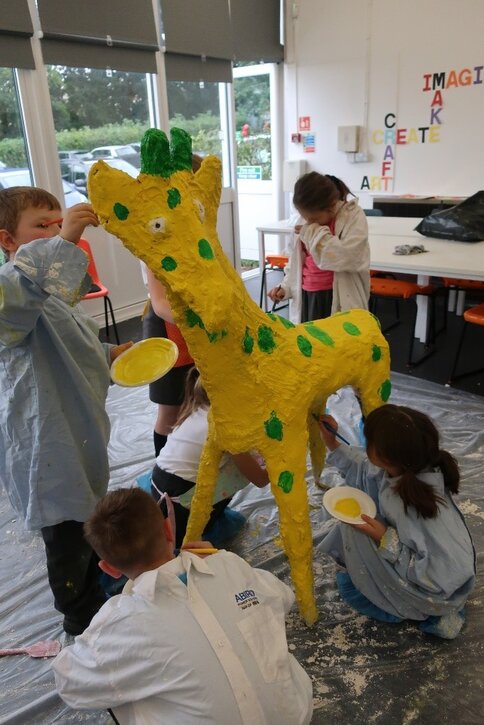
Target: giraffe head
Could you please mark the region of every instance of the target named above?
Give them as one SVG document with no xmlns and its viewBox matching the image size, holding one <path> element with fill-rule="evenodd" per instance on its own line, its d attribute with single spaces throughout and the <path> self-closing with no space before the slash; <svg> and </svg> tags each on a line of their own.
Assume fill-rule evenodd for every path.
<svg viewBox="0 0 484 725">
<path fill-rule="evenodd" d="M 224 277 L 215 256 L 222 253 L 217 237 L 216 226 L 221 187 L 221 164 L 217 157 L 207 157 L 195 175 L 192 170 L 191 138 L 184 130 L 174 128 L 171 132 L 171 144 L 162 130 L 150 129 L 144 135 L 141 146 L 142 170 L 136 179 L 100 161 L 92 167 L 89 177 L 89 195 L 95 210 L 106 230 L 121 239 L 126 247 L 145 262 L 177 298 L 183 298 L 184 310 L 196 308 L 201 295 L 213 297 L 213 283 L 218 274 Z M 205 321 L 213 327 L 220 321 L 220 311 L 214 310 Z"/>
</svg>

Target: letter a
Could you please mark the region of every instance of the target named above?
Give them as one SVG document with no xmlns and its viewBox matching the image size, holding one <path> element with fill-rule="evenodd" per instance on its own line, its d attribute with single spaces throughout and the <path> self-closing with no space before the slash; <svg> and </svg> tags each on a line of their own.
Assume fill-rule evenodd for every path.
<svg viewBox="0 0 484 725">
<path fill-rule="evenodd" d="M 435 94 L 432 101 L 431 106 L 443 106 L 443 103 L 441 91 L 440 90 L 435 92 Z"/>
</svg>

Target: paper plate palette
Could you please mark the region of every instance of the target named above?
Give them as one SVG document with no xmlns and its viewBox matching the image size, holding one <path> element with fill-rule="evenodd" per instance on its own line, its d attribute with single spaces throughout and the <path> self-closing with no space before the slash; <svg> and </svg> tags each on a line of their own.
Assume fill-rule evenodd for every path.
<svg viewBox="0 0 484 725">
<path fill-rule="evenodd" d="M 365 523 L 361 516 L 362 513 L 373 518 L 376 514 L 376 506 L 372 498 L 364 492 L 349 486 L 337 486 L 328 490 L 323 497 L 323 504 L 328 512 L 335 518 L 347 523 L 358 524 L 363 524 Z"/>
<path fill-rule="evenodd" d="M 116 384 L 127 387 L 134 387 L 148 384 L 164 376 L 175 364 L 178 357 L 178 346 L 172 341 L 165 338 L 148 338 L 135 344 L 120 355 L 111 365 L 111 378 Z"/>
</svg>

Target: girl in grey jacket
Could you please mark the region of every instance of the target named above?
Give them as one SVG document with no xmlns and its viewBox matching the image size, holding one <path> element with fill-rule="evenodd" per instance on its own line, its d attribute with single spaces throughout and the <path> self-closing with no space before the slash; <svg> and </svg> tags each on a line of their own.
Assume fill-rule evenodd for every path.
<svg viewBox="0 0 484 725">
<path fill-rule="evenodd" d="M 397 622 L 406 619 L 418 621 L 420 630 L 451 640 L 459 633 L 464 621 L 463 607 L 475 584 L 475 553 L 470 535 L 462 515 L 451 497 L 459 490 L 459 472 L 454 457 L 439 447 L 439 435 L 432 421 L 424 413 L 405 407 L 388 404 L 373 411 L 366 419 L 364 429 L 367 442 L 367 457 L 360 449 L 339 445 L 333 433 L 321 424 L 321 436 L 331 453 L 327 462 L 337 467 L 348 485 L 365 491 L 374 501 L 378 510 L 375 519 L 361 514 L 364 524 L 349 524 L 333 521 L 317 549 L 332 556 L 347 569 L 337 574 L 337 582 L 342 598 L 360 612 L 380 621 Z M 322 419 L 335 429 L 338 424 L 328 416 Z"/>
<path fill-rule="evenodd" d="M 355 308 L 368 309 L 370 252 L 368 241 L 368 227 L 366 217 L 356 200 L 345 201 L 350 191 L 344 182 L 333 176 L 311 172 L 299 178 L 294 189 L 293 204 L 305 221 L 304 225 L 296 229 L 299 233 L 285 271 L 284 279 L 281 285 L 269 291 L 268 295 L 274 302 L 284 299 L 290 299 L 290 314 L 293 322 L 297 323 L 326 317 L 337 312 Z"/>
</svg>

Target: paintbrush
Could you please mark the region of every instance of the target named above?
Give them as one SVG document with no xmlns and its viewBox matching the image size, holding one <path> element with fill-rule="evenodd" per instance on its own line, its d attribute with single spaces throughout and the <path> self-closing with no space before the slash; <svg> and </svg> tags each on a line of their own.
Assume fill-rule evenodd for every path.
<svg viewBox="0 0 484 725">
<path fill-rule="evenodd" d="M 320 419 L 317 415 L 313 413 L 313 417 L 317 422 L 322 424 L 326 430 L 334 435 L 338 439 L 348 445 L 351 445 L 350 442 L 337 432 L 337 430 L 327 422 Z"/>
</svg>

